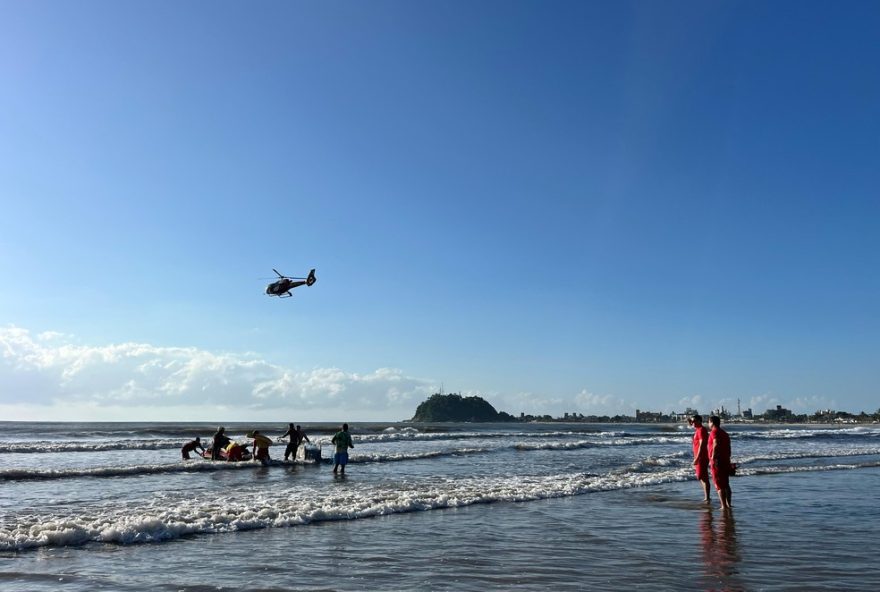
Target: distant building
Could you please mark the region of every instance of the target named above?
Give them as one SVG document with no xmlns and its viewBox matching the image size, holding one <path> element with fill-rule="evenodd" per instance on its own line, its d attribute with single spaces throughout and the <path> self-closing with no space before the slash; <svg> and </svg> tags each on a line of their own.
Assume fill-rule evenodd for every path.
<svg viewBox="0 0 880 592">
<path fill-rule="evenodd" d="M 792 411 L 788 409 L 783 408 L 781 405 L 777 405 L 775 410 L 773 409 L 768 409 L 764 414 L 764 419 L 768 421 L 778 421 L 783 422 L 791 419 L 792 415 Z"/>
<path fill-rule="evenodd" d="M 663 414 L 659 412 L 643 412 L 638 409 L 636 411 L 636 421 L 642 423 L 657 423 L 661 422 L 663 418 Z"/>
</svg>

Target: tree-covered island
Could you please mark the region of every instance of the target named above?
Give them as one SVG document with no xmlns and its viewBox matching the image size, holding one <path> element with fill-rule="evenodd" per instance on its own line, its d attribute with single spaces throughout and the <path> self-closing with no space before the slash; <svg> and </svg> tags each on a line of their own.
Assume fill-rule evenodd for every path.
<svg viewBox="0 0 880 592">
<path fill-rule="evenodd" d="M 463 397 L 459 394 L 435 394 L 417 407 L 414 417 L 409 421 L 418 422 L 510 422 L 518 420 L 506 412 L 499 412 L 488 402 L 478 396 Z"/>
</svg>

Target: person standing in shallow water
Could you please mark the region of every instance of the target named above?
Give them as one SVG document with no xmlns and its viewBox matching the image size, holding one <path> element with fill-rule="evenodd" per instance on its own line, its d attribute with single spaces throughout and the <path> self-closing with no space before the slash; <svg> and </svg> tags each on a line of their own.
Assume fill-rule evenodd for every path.
<svg viewBox="0 0 880 592">
<path fill-rule="evenodd" d="M 333 436 L 331 443 L 335 445 L 336 449 L 334 458 L 335 464 L 333 471 L 335 474 L 341 466 L 340 474 L 344 475 L 346 466 L 348 459 L 348 449 L 353 447 L 353 443 L 350 435 L 348 431 L 348 423 L 342 425 L 342 429 Z"/>
<path fill-rule="evenodd" d="M 713 481 L 720 500 L 722 509 L 728 509 L 732 508 L 731 498 L 732 494 L 729 482 L 731 467 L 731 445 L 729 435 L 720 427 L 721 421 L 720 417 L 713 415 L 709 419 L 711 430 L 709 434 L 708 447 L 709 459 Z"/>
<path fill-rule="evenodd" d="M 305 433 L 301 426 L 302 425 L 296 425 L 297 448 L 307 442 L 312 443 L 308 437 Z M 295 454 L 294 457 L 295 459 Z"/>
<path fill-rule="evenodd" d="M 694 428 L 693 445 L 693 454 L 694 458 L 693 462 L 696 478 L 700 481 L 703 491 L 704 497 L 703 502 L 710 503 L 709 464 L 708 441 L 709 435 L 708 431 L 702 423 L 702 418 L 698 413 L 687 421 Z"/>
<path fill-rule="evenodd" d="M 225 427 L 218 427 L 217 431 L 212 438 L 212 443 L 211 456 L 212 460 L 222 460 L 221 451 L 230 443 L 230 439 L 225 434 Z"/>
<path fill-rule="evenodd" d="M 295 462 L 296 458 L 296 454 L 299 445 L 297 431 L 293 423 L 289 423 L 288 430 L 279 437 L 282 439 L 289 436 L 289 442 L 284 453 L 284 460 L 287 461 L 291 454 Z"/>
</svg>

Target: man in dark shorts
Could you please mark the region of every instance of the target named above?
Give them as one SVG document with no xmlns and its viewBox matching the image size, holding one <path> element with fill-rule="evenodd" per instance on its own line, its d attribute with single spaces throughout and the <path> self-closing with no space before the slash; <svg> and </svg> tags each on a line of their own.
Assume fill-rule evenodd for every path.
<svg viewBox="0 0 880 592">
<path fill-rule="evenodd" d="M 729 478 L 731 471 L 731 445 L 729 435 L 720 426 L 720 417 L 712 415 L 710 419 L 711 430 L 709 435 L 708 448 L 709 460 L 713 481 L 721 503 L 721 508 L 726 510 L 732 508 L 731 499 L 731 490 L 729 482 Z"/>
<path fill-rule="evenodd" d="M 295 462 L 297 454 L 297 451 L 300 445 L 304 442 L 311 442 L 305 434 L 300 425 L 293 426 L 294 424 L 290 422 L 288 430 L 279 438 L 283 438 L 289 436 L 290 440 L 285 450 L 284 459 L 287 460 L 290 456 Z"/>
<path fill-rule="evenodd" d="M 708 431 L 702 423 L 702 418 L 698 413 L 687 421 L 694 429 L 693 444 L 692 442 L 694 460 L 693 461 L 696 477 L 700 482 L 703 490 L 705 503 L 710 503 L 709 465 L 708 442 L 709 435 Z"/>
<path fill-rule="evenodd" d="M 225 434 L 225 427 L 220 426 L 212 439 L 212 443 L 211 456 L 212 460 L 222 460 L 221 451 L 230 443 L 230 439 Z"/>
<path fill-rule="evenodd" d="M 189 453 L 194 452 L 197 448 L 201 449 L 202 454 L 205 450 L 200 441 L 200 437 L 196 437 L 193 441 L 189 442 L 182 447 L 181 450 L 183 460 L 189 460 L 190 458 Z"/>
<path fill-rule="evenodd" d="M 282 439 L 289 436 L 289 442 L 284 453 L 284 460 L 286 461 L 292 454 L 294 461 L 296 458 L 296 453 L 299 444 L 295 427 L 293 423 L 289 423 L 289 427 L 285 433 L 281 435 L 279 439 Z"/>
</svg>

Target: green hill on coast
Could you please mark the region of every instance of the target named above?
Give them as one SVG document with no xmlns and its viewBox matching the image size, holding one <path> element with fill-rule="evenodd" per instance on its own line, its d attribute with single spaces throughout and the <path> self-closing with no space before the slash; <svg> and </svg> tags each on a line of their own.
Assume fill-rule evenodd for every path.
<svg viewBox="0 0 880 592">
<path fill-rule="evenodd" d="M 504 422 L 517 421 L 514 417 L 504 412 L 498 412 L 493 406 L 483 399 L 477 396 L 463 397 L 459 394 L 444 395 L 440 394 L 435 394 L 419 405 L 411 421 L 416 422 Z"/>
</svg>

